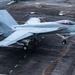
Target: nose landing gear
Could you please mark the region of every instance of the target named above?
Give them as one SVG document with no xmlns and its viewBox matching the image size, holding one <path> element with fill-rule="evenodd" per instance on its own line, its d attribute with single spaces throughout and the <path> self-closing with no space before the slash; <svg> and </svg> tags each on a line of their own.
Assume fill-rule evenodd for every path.
<svg viewBox="0 0 75 75">
<path fill-rule="evenodd" d="M 62 41 L 63 46 L 64 45 L 67 43 L 65 39 Z"/>
</svg>

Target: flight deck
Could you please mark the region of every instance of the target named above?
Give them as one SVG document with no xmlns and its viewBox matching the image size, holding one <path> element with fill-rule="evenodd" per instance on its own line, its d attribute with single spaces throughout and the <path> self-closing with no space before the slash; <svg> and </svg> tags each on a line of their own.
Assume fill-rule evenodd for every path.
<svg viewBox="0 0 75 75">
<path fill-rule="evenodd" d="M 0 74 L 7 75 L 75 75 L 75 38 L 74 36 L 70 37 L 67 39 L 67 43 L 66 45 L 62 45 L 61 40 L 62 42 L 62 38 L 56 35 L 52 34 L 47 34 L 45 35 L 41 35 L 37 37 L 37 42 L 33 43 L 32 41 L 29 45 L 30 49 L 29 47 L 28 51 L 24 51 L 20 46 L 20 48 L 15 46 L 15 47 L 4 48 L 0 48 Z M 46 1 L 46 2 L 43 0 L 37 0 L 35 1 L 23 1 L 18 3 L 14 3 L 14 4 L 7 6 L 6 4 L 9 2 L 5 3 L 4 1 L 6 7 L 0 7 L 0 9 L 5 9 L 9 11 L 9 12 L 15 19 L 19 24 L 23 24 L 24 23 L 31 17 L 39 17 L 41 20 L 41 22 L 45 22 L 61 20 L 71 20 L 75 22 L 75 17 L 74 0 L 72 0 L 72 2 L 69 0 L 70 1 L 65 0 L 65 3 L 64 0 L 58 0 L 60 1 L 55 3 L 57 4 L 53 4 L 53 5 L 49 3 L 49 0 Z M 54 0 L 50 1 L 52 2 Z M 2 39 L 1 37 L 0 39 Z"/>
</svg>

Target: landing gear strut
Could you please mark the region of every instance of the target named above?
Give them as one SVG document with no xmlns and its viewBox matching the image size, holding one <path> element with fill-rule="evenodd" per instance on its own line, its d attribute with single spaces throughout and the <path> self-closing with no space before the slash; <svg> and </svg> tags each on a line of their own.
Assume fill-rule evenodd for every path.
<svg viewBox="0 0 75 75">
<path fill-rule="evenodd" d="M 62 41 L 63 46 L 64 45 L 67 43 L 65 39 Z"/>
<path fill-rule="evenodd" d="M 34 38 L 31 39 L 32 42 L 36 42 L 36 39 Z"/>
</svg>

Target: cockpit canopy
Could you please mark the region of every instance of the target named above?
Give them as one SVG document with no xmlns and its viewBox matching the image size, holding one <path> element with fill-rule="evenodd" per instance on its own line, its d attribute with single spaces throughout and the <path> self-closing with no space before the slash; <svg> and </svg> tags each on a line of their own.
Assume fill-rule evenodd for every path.
<svg viewBox="0 0 75 75">
<path fill-rule="evenodd" d="M 70 20 L 59 20 L 61 21 L 57 21 L 57 23 L 65 25 L 75 25 L 75 22 L 74 22 Z"/>
</svg>

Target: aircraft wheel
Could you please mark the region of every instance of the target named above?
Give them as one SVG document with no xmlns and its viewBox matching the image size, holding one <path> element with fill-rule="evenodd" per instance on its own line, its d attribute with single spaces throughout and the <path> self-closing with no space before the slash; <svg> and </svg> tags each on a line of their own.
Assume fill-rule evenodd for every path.
<svg viewBox="0 0 75 75">
<path fill-rule="evenodd" d="M 23 48 L 24 50 L 28 50 L 28 46 L 24 45 Z"/>
<path fill-rule="evenodd" d="M 62 41 L 63 46 L 64 45 L 67 43 L 65 39 Z"/>
</svg>

